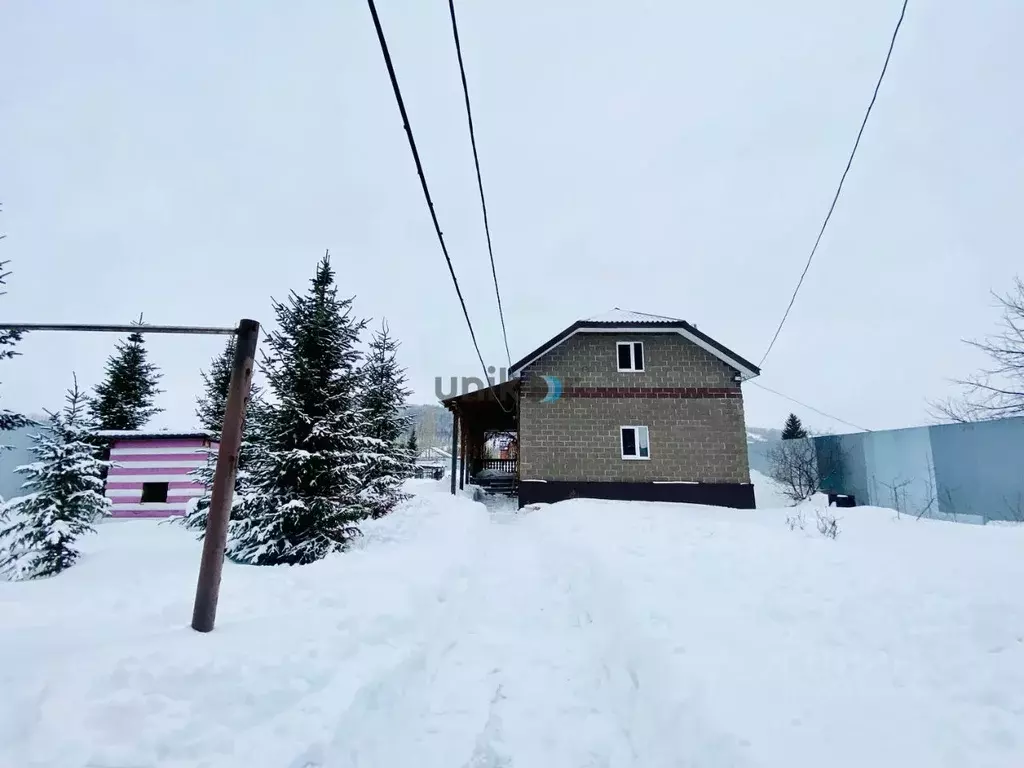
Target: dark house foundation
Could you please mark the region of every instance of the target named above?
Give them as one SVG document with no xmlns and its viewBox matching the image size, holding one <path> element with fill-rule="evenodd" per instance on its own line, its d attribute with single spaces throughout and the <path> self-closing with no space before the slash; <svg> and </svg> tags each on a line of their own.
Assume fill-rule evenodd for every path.
<svg viewBox="0 0 1024 768">
<path fill-rule="evenodd" d="M 744 509 L 756 508 L 753 484 L 732 483 L 663 483 L 641 482 L 584 482 L 562 481 L 521 481 L 519 487 L 519 507 L 534 503 L 553 503 L 573 498 L 688 503 Z"/>
</svg>

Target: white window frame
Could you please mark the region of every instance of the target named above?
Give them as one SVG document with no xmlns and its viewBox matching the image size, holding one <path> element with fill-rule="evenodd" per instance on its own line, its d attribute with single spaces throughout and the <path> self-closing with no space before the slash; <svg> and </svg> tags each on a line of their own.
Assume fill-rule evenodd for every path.
<svg viewBox="0 0 1024 768">
<path fill-rule="evenodd" d="M 619 434 L 620 440 L 620 455 L 623 460 L 639 460 L 641 461 L 650 460 L 651 456 L 651 445 L 649 429 L 646 425 L 621 425 Z M 637 451 L 637 455 L 625 455 L 623 433 L 626 429 L 634 430 L 634 442 Z M 648 452 L 646 456 L 639 455 L 641 443 L 640 436 L 642 429 L 646 437 L 646 441 Z"/>
<path fill-rule="evenodd" d="M 646 355 L 643 341 L 618 341 L 616 344 L 616 363 L 618 372 L 636 372 L 641 373 L 645 372 L 646 366 Z M 624 368 L 619 365 L 619 349 L 624 346 L 629 347 L 630 361 L 630 367 Z M 640 345 L 643 368 L 636 368 L 635 345 Z"/>
</svg>

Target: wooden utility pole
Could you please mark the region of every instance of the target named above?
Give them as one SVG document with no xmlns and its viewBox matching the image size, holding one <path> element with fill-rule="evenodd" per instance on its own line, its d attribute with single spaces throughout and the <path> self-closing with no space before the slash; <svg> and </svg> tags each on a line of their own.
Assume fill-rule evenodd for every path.
<svg viewBox="0 0 1024 768">
<path fill-rule="evenodd" d="M 223 425 L 214 477 L 194 606 L 192 628 L 200 632 L 210 632 L 214 626 L 231 509 L 247 403 L 249 397 L 260 323 L 249 319 L 242 319 L 237 329 L 234 358 L 227 398 Z"/>
</svg>

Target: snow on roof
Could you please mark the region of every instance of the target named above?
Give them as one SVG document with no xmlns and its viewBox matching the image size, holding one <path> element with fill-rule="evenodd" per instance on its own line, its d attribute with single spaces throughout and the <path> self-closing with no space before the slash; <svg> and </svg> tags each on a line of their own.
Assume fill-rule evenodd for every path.
<svg viewBox="0 0 1024 768">
<path fill-rule="evenodd" d="M 186 438 L 209 439 L 217 439 L 217 435 L 207 430 L 103 430 L 96 430 L 95 435 L 99 437 L 124 440 L 139 439 L 153 439 L 168 438 L 181 439 Z"/>
<path fill-rule="evenodd" d="M 615 323 L 656 322 L 677 323 L 684 322 L 680 319 L 626 310 L 617 307 L 613 309 L 596 316 L 585 318 L 584 322 Z"/>
</svg>

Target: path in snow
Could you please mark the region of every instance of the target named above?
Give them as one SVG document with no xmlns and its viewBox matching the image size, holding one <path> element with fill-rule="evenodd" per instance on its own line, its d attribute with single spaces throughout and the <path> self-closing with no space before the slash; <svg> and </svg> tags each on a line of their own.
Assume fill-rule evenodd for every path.
<svg viewBox="0 0 1024 768">
<path fill-rule="evenodd" d="M 418 642 L 406 654 L 361 686 L 339 719 L 332 737 L 300 753 L 289 768 L 346 768 L 418 764 L 470 768 L 503 768 L 507 766 L 673 766 L 694 763 L 717 765 L 743 764 L 733 742 L 715 734 L 683 691 L 667 688 L 664 673 L 667 667 L 617 593 L 612 576 L 567 541 L 550 542 L 525 520 L 498 517 L 477 542 L 477 556 Z"/>
</svg>

